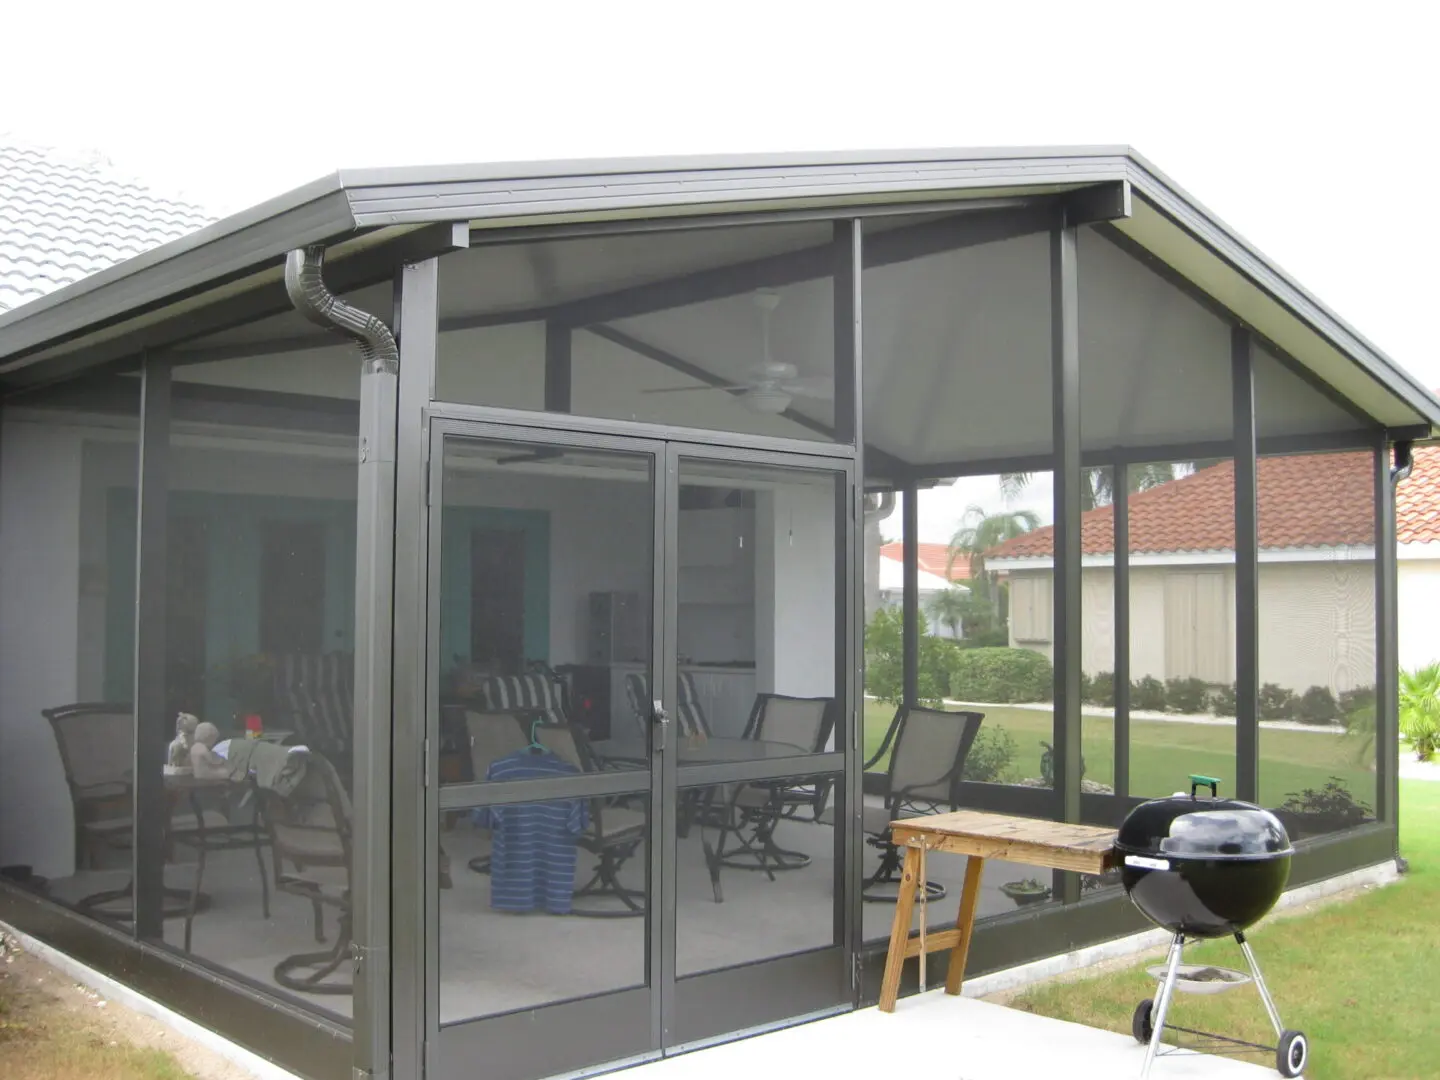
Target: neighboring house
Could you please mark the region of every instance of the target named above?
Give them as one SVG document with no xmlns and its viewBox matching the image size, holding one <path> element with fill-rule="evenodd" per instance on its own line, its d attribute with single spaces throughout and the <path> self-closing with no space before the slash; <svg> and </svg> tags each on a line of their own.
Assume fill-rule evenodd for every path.
<svg viewBox="0 0 1440 1080">
<path fill-rule="evenodd" d="M 53 150 L 0 143 L 0 312 L 4 312 L 96 272 L 196 230 L 216 220 L 197 206 L 163 197 L 117 174 L 107 163 L 95 157 L 80 159 Z"/>
<path fill-rule="evenodd" d="M 1400 665 L 1410 670 L 1440 660 L 1440 446 L 1418 446 L 1413 453 L 1414 466 L 1410 477 L 1398 485 L 1396 497 L 1398 560 L 1398 646 Z"/>
<path fill-rule="evenodd" d="M 1375 583 L 1372 457 L 1354 452 L 1261 458 L 1258 465 L 1260 679 L 1300 692 L 1318 684 L 1338 693 L 1373 684 L 1375 676 Z M 1129 528 L 1131 678 L 1199 678 L 1214 685 L 1235 682 L 1234 464 L 1224 462 L 1129 496 Z M 1051 655 L 1053 527 L 1047 525 L 989 551 L 986 566 L 1010 573 L 1010 643 Z M 1114 670 L 1114 513 L 1107 505 L 1082 516 L 1082 665 L 1090 673 Z M 1425 636 L 1405 623 L 1407 580 L 1422 566 L 1440 597 L 1440 565 L 1412 558 L 1401 564 L 1402 643 L 1410 636 L 1413 655 Z M 1402 500 L 1411 503 L 1416 488 L 1425 488 L 1440 511 L 1440 461 L 1423 451 L 1431 472 L 1401 485 Z M 1427 558 L 1440 558 L 1439 542 Z M 1440 540 L 1440 516 L 1434 518 Z"/>
<path fill-rule="evenodd" d="M 950 628 L 930 613 L 930 600 L 954 587 L 968 595 L 969 588 L 961 583 L 969 579 L 969 564 L 963 557 L 950 566 L 949 546 L 935 543 L 919 543 L 918 548 L 918 585 L 919 607 L 927 621 L 929 634 L 949 638 L 955 636 Z M 903 545 L 898 540 L 881 545 L 878 552 L 878 574 L 879 606 L 883 608 L 899 607 L 903 600 Z"/>
</svg>

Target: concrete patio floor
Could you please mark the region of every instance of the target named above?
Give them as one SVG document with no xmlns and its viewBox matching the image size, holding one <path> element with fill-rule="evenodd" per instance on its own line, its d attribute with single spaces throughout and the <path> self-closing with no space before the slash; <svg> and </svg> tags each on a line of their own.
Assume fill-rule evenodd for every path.
<svg viewBox="0 0 1440 1080">
<path fill-rule="evenodd" d="M 935 990 L 902 1000 L 892 1015 L 870 1008 L 694 1052 L 639 1067 L 626 1075 L 641 1080 L 684 1080 L 791 1075 L 917 1075 L 932 1080 L 1010 1080 L 1051 1077 L 1073 1080 L 1121 1080 L 1139 1075 L 1145 1052 L 1132 1038 Z M 1188 1053 L 1157 1057 L 1150 1080 L 1257 1080 L 1278 1075 L 1270 1066 L 1246 1061 Z"/>
</svg>

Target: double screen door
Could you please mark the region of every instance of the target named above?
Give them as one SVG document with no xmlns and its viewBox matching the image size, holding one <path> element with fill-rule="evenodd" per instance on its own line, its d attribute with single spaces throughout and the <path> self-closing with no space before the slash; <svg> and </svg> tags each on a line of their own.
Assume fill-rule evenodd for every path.
<svg viewBox="0 0 1440 1080">
<path fill-rule="evenodd" d="M 517 1080 L 564 1075 L 643 1059 L 852 1003 L 850 886 L 856 831 L 845 827 L 855 761 L 855 537 L 849 460 L 435 420 L 431 432 L 427 837 L 427 1076 Z"/>
</svg>

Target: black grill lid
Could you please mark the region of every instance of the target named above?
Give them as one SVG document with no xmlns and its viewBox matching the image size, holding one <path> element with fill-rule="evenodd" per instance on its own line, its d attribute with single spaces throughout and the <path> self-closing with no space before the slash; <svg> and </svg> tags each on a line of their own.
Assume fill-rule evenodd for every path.
<svg viewBox="0 0 1440 1080">
<path fill-rule="evenodd" d="M 1292 855 L 1293 848 L 1283 825 L 1273 814 L 1253 804 L 1237 800 L 1196 797 L 1192 787 L 1192 794 L 1148 801 L 1138 806 L 1127 816 L 1118 833 L 1116 847 L 1121 853 L 1166 857 L 1182 857 L 1208 859 L 1251 859 Z"/>
</svg>

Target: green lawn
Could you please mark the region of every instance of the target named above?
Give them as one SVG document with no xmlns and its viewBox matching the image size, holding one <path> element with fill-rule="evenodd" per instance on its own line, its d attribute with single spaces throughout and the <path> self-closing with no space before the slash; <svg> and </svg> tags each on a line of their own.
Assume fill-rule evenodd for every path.
<svg viewBox="0 0 1440 1080">
<path fill-rule="evenodd" d="M 1130 792 L 1135 795 L 1167 795 L 1186 786 L 1188 774 L 1197 773 L 1221 778 L 1221 794 L 1234 794 L 1234 727 L 1175 722 L 1134 720 L 1131 726 Z M 1347 738 L 1326 733 L 1261 729 L 1261 803 L 1278 807 L 1290 792 L 1322 787 L 1332 774 L 1342 778 L 1356 800 L 1373 806 L 1374 774 L 1356 762 L 1357 743 Z M 987 707 L 983 729 L 1004 728 L 1016 742 L 1017 753 L 1009 780 L 1040 776 L 1041 742 L 1052 741 L 1052 718 L 1049 712 L 1011 707 Z M 1082 748 L 1087 778 L 1108 784 L 1113 782 L 1113 719 L 1086 715 L 1083 720 Z M 875 754 L 895 711 L 890 705 L 867 700 L 865 738 L 866 760 Z"/>
<path fill-rule="evenodd" d="M 1309 1080 L 1419 1080 L 1436 1076 L 1437 981 L 1434 968 L 1435 911 L 1440 910 L 1440 782 L 1407 781 L 1401 784 L 1401 842 L 1412 871 L 1403 881 L 1313 913 L 1263 924 L 1254 933 L 1255 950 L 1286 1026 L 1306 1031 L 1312 1042 L 1312 1063 L 1304 1073 Z M 1013 1007 L 1128 1034 L 1132 1010 L 1139 1001 L 1153 995 L 1154 983 L 1143 972 L 1147 962 L 1105 976 L 1038 987 L 1013 1001 Z M 1179 995 L 1172 1015 L 1177 1024 L 1263 1042 L 1274 1039 L 1257 996 L 1249 988 L 1211 997 Z M 1244 967 L 1233 942 L 1215 941 L 1187 950 L 1186 961 Z"/>
</svg>

